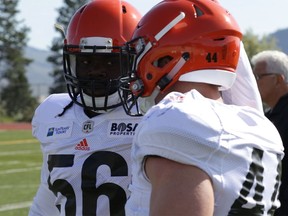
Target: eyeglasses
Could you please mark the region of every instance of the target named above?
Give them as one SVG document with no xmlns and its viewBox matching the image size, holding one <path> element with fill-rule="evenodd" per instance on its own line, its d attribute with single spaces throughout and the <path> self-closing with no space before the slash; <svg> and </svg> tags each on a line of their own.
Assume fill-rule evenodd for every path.
<svg viewBox="0 0 288 216">
<path fill-rule="evenodd" d="M 270 76 L 274 75 L 274 76 L 279 74 L 271 73 L 266 73 L 264 74 L 259 74 L 261 75 L 255 74 L 254 73 L 255 78 L 257 81 L 266 76 Z"/>
</svg>

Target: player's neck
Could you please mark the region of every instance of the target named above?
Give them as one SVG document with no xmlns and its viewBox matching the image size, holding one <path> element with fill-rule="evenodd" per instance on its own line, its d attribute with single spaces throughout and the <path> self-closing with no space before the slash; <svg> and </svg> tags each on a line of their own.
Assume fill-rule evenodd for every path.
<svg viewBox="0 0 288 216">
<path fill-rule="evenodd" d="M 91 110 L 85 110 L 84 108 L 84 113 L 90 118 L 92 118 L 96 116 L 101 114 L 102 113 L 98 113 Z"/>
<path fill-rule="evenodd" d="M 223 102 L 221 95 L 221 94 L 218 89 L 218 86 L 204 83 L 183 82 L 176 82 L 173 86 L 168 89 L 164 94 L 162 93 L 161 93 L 156 97 L 155 102 L 157 103 L 169 93 L 173 91 L 184 93 L 191 91 L 193 89 L 195 89 L 201 94 L 205 97 L 208 98 L 222 102 Z"/>
</svg>

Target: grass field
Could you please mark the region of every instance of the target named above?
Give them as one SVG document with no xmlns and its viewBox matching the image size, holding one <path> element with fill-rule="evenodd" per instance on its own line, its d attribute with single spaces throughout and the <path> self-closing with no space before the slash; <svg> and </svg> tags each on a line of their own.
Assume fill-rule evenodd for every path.
<svg viewBox="0 0 288 216">
<path fill-rule="evenodd" d="M 33 198 L 37 190 L 40 179 L 40 168 L 42 161 L 42 155 L 38 141 L 32 137 L 30 130 L 8 131 L 0 131 L 0 216 L 27 216 Z"/>
</svg>

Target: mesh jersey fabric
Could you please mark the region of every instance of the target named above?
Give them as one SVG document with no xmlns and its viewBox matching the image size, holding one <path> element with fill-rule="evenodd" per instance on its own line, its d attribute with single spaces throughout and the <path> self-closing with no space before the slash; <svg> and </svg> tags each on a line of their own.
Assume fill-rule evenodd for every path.
<svg viewBox="0 0 288 216">
<path fill-rule="evenodd" d="M 143 162 L 146 155 L 157 155 L 180 163 L 197 166 L 209 175 L 212 180 L 215 200 L 214 211 L 215 216 L 228 215 L 237 212 L 240 216 L 248 209 L 256 206 L 256 210 L 263 211 L 263 215 L 267 215 L 277 207 L 279 207 L 279 202 L 275 196 L 280 183 L 278 172 L 281 166 L 281 160 L 283 156 L 283 148 L 280 136 L 274 126 L 262 113 L 251 107 L 242 107 L 231 105 L 227 105 L 217 101 L 205 98 L 195 90 L 184 94 L 172 92 L 165 97 L 160 103 L 149 110 L 137 128 L 132 149 L 132 183 L 129 188 L 132 193 L 125 206 L 127 215 L 149 215 L 149 207 L 151 187 L 143 169 Z M 244 186 L 250 181 L 263 185 L 269 185 L 260 192 L 263 198 L 259 201 L 253 198 L 256 189 L 255 185 L 248 189 Z M 241 198 L 247 201 L 247 205 L 237 207 Z M 250 192 L 246 195 L 242 194 L 243 188 Z M 247 179 L 247 173 L 252 173 L 252 179 Z M 257 164 L 257 169 L 252 168 Z M 249 215 L 253 215 L 251 210 Z M 262 180 L 258 181 L 261 176 Z"/>
<path fill-rule="evenodd" d="M 82 107 L 75 104 L 60 117 L 57 116 L 71 100 L 68 94 L 53 94 L 46 99 L 36 110 L 32 122 L 32 127 L 33 134 L 41 143 L 41 147 L 43 154 L 43 164 L 41 172 L 41 184 L 32 204 L 29 215 L 78 215 L 110 215 L 111 211 L 117 212 L 117 208 L 124 210 L 124 205 L 129 194 L 128 185 L 131 180 L 130 157 L 132 138 L 140 118 L 132 118 L 126 115 L 121 107 L 105 114 L 102 114 L 92 118 L 88 118 L 85 114 Z"/>
</svg>

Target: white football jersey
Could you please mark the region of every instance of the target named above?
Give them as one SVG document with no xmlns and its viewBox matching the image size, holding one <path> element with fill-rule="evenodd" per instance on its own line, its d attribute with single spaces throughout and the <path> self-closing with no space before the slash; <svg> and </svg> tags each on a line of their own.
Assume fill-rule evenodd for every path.
<svg viewBox="0 0 288 216">
<path fill-rule="evenodd" d="M 43 154 L 43 164 L 41 174 L 41 184 L 32 204 L 29 215 L 53 216 L 60 215 L 78 216 L 85 215 L 124 215 L 124 205 L 129 195 L 128 186 L 131 180 L 130 158 L 132 138 L 134 134 L 140 118 L 133 118 L 126 115 L 122 107 L 117 108 L 113 111 L 90 118 L 85 115 L 83 108 L 75 104 L 65 112 L 62 117 L 57 116 L 62 112 L 64 107 L 72 101 L 67 94 L 55 94 L 48 97 L 36 110 L 32 122 L 33 129 L 33 134 L 41 143 L 41 147 Z"/>
<path fill-rule="evenodd" d="M 280 204 L 277 198 L 280 179 L 281 160 L 283 156 L 283 148 L 280 136 L 271 122 L 260 112 L 250 107 L 227 105 L 217 101 L 204 98 L 196 89 L 184 94 L 172 92 L 163 99 L 160 103 L 149 110 L 137 128 L 132 147 L 132 183 L 129 187 L 131 195 L 126 204 L 125 208 L 127 216 L 149 215 L 149 209 L 151 186 L 145 174 L 143 167 L 143 158 L 148 155 L 157 155 L 181 163 L 198 167 L 208 174 L 212 180 L 215 200 L 214 211 L 214 216 L 235 215 L 243 216 L 260 215 L 270 215 Z"/>
</svg>

